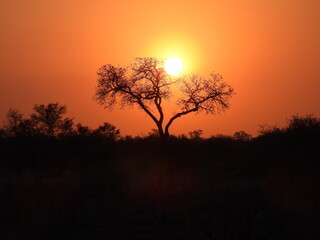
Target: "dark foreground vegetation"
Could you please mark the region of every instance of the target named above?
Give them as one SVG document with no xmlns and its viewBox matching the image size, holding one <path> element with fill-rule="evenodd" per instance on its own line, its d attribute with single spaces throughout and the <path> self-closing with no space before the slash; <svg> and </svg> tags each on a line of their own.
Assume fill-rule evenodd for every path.
<svg viewBox="0 0 320 240">
<path fill-rule="evenodd" d="M 8 121 L 1 132 L 0 145 L 1 158 L 0 177 L 0 239 L 161 239 L 213 239 L 217 240 L 282 239 L 320 239 L 319 220 L 320 204 L 320 196 L 319 192 L 320 120 L 312 116 L 300 117 L 292 117 L 285 128 L 271 128 L 263 129 L 258 137 L 252 138 L 244 132 L 237 132 L 234 137 L 218 136 L 205 139 L 200 139 L 201 131 L 190 132 L 190 138 L 182 137 L 171 137 L 164 147 L 155 133 L 143 138 L 120 137 L 119 132 L 115 127 L 107 123 L 95 130 L 81 126 L 66 128 L 68 119 L 59 118 L 62 122 L 50 128 L 41 120 L 39 112 L 29 119 L 19 118 L 15 125 Z M 18 127 L 27 120 L 32 128 Z M 21 131 L 29 128 L 29 132 Z"/>
</svg>

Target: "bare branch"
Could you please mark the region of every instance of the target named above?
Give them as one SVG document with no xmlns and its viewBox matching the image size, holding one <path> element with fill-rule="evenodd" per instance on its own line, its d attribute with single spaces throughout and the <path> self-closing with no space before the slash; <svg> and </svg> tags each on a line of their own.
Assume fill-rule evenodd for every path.
<svg viewBox="0 0 320 240">
<path fill-rule="evenodd" d="M 156 124 L 161 137 L 169 137 L 169 129 L 175 119 L 193 112 L 197 113 L 202 111 L 213 114 L 218 113 L 229 108 L 229 99 L 234 93 L 232 87 L 224 82 L 221 75 L 212 73 L 211 78 L 207 79 L 194 75 L 188 77 L 176 78 L 170 77 L 164 70 L 163 65 L 163 61 L 155 58 L 136 58 L 135 63 L 126 68 L 119 67 L 115 67 L 109 64 L 102 66 L 98 71 L 98 84 L 95 95 L 95 100 L 100 104 L 110 109 L 118 102 L 123 106 L 129 106 L 138 105 Z M 172 85 L 179 85 L 183 96 L 177 100 L 176 104 L 179 110 L 176 114 L 171 117 L 163 130 L 164 114 L 162 105 L 163 100 L 167 100 L 172 96 L 171 91 Z M 156 116 L 153 111 L 157 112 Z"/>
<path fill-rule="evenodd" d="M 218 113 L 225 110 L 229 108 L 229 100 L 235 92 L 232 87 L 223 81 L 222 75 L 212 73 L 210 76 L 210 79 L 205 79 L 197 75 L 193 75 L 188 78 L 182 79 L 180 88 L 183 93 L 183 97 L 177 100 L 177 104 L 181 111 L 187 111 L 191 109 L 196 109 L 197 112 L 202 111 L 213 114 Z"/>
<path fill-rule="evenodd" d="M 193 112 L 197 113 L 201 111 L 212 114 L 218 113 L 225 110 L 229 108 L 229 100 L 234 93 L 234 91 L 232 87 L 224 82 L 222 76 L 218 74 L 211 73 L 211 79 L 205 79 L 197 75 L 193 75 L 185 78 L 181 80 L 181 84 L 180 89 L 184 95 L 177 100 L 177 105 L 181 111 L 172 116 L 165 128 L 165 133 L 169 135 L 169 128 L 173 122 L 173 121 L 182 116 Z"/>
</svg>

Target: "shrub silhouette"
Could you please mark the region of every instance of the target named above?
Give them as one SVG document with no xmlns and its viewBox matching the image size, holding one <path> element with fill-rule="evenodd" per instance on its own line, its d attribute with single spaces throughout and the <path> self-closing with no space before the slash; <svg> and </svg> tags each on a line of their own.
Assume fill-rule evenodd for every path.
<svg viewBox="0 0 320 240">
<path fill-rule="evenodd" d="M 94 132 L 93 130 L 93 135 L 99 136 L 115 140 L 119 139 L 120 135 L 120 130 L 118 129 L 113 125 L 109 123 L 105 122 L 104 121 L 103 125 L 99 126 Z"/>
</svg>

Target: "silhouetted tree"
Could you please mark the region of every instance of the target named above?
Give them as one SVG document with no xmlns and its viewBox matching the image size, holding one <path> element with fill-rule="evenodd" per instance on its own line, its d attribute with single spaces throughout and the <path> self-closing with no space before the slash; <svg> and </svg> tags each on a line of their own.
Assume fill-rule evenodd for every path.
<svg viewBox="0 0 320 240">
<path fill-rule="evenodd" d="M 71 129 L 73 124 L 71 119 L 63 119 L 63 115 L 66 113 L 67 109 L 65 105 L 59 105 L 59 103 L 50 103 L 46 105 L 43 104 L 39 105 L 34 105 L 34 109 L 33 107 L 34 112 L 31 116 L 31 120 L 35 123 L 39 132 L 40 133 L 44 135 L 51 136 L 55 136 L 60 133 L 64 131 L 70 131 L 70 127 Z"/>
<path fill-rule="evenodd" d="M 65 120 L 64 118 L 60 126 L 61 133 L 60 131 L 59 135 L 62 136 L 69 136 L 75 134 L 75 131 L 73 127 L 74 123 L 73 124 L 73 119 L 69 118 L 65 118 Z"/>
<path fill-rule="evenodd" d="M 8 113 L 7 113 L 5 122 L 4 123 L 3 135 L 8 137 L 29 136 L 33 136 L 37 134 L 37 130 L 34 123 L 31 119 L 26 119 L 22 113 L 18 110 L 14 109 L 9 109 Z"/>
<path fill-rule="evenodd" d="M 19 110 L 15 109 L 9 109 L 8 113 L 7 111 L 6 119 L 4 123 L 4 130 L 6 135 L 12 137 L 18 135 L 19 129 L 21 124 L 23 120 L 23 115 Z"/>
<path fill-rule="evenodd" d="M 110 109 L 118 102 L 123 106 L 129 106 L 138 105 L 154 122 L 162 139 L 169 138 L 169 129 L 173 122 L 178 118 L 193 112 L 204 112 L 213 114 L 225 110 L 229 108 L 229 99 L 234 93 L 233 88 L 223 81 L 222 75 L 212 73 L 208 79 L 197 75 L 186 77 L 174 78 L 169 76 L 165 71 L 163 65 L 163 61 L 155 58 L 137 58 L 135 63 L 127 67 L 115 67 L 109 64 L 102 66 L 98 71 L 98 84 L 95 95 L 95 99 L 102 105 Z M 172 87 L 177 86 L 182 93 L 176 102 L 177 111 L 171 117 L 165 125 L 164 122 L 163 101 L 171 98 L 173 94 Z"/>
<path fill-rule="evenodd" d="M 90 136 L 88 135 L 92 134 L 92 130 L 87 126 L 84 126 L 80 123 L 79 122 L 76 126 L 76 133 L 79 135 L 86 136 Z"/>
<path fill-rule="evenodd" d="M 235 132 L 234 135 L 234 139 L 237 140 L 244 141 L 248 141 L 252 139 L 252 135 L 247 133 L 244 131 L 237 131 L 239 132 Z"/>
<path fill-rule="evenodd" d="M 34 121 L 31 120 L 33 119 L 23 119 L 20 124 L 19 127 L 18 135 L 23 136 L 34 136 L 40 133 L 38 131 L 37 129 Z"/>
<path fill-rule="evenodd" d="M 298 115 L 293 115 L 289 121 L 289 122 L 288 126 L 286 130 L 289 131 L 311 132 L 320 134 L 320 118 L 315 117 L 312 115 L 307 115 L 303 117 Z"/>
<path fill-rule="evenodd" d="M 259 136 L 270 136 L 281 135 L 283 133 L 283 129 L 280 128 L 276 126 L 272 126 L 260 125 L 259 128 L 260 128 L 259 131 Z"/>
<path fill-rule="evenodd" d="M 275 126 L 260 126 L 260 131 L 259 129 L 260 136 L 266 136 L 271 135 L 275 136 L 278 135 L 282 135 L 290 133 L 292 137 L 292 135 L 296 135 L 296 137 L 301 137 L 304 135 L 308 135 L 309 137 L 313 136 L 316 137 L 316 136 L 320 137 L 320 118 L 318 118 L 310 114 L 304 116 L 294 115 L 288 120 L 288 125 L 282 128 Z"/>
<path fill-rule="evenodd" d="M 200 129 L 196 130 L 194 130 L 190 132 L 189 133 L 189 137 L 192 139 L 200 139 L 202 134 L 203 134 L 203 131 Z"/>
<path fill-rule="evenodd" d="M 113 139 L 115 140 L 119 138 L 120 134 L 120 130 L 118 129 L 113 125 L 109 123 L 105 122 L 104 123 L 103 125 L 98 127 L 94 132 L 94 134 L 108 138 Z"/>
</svg>

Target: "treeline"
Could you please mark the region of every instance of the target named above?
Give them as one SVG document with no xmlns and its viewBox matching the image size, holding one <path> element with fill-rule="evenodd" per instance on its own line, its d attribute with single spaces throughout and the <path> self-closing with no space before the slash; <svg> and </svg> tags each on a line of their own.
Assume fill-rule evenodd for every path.
<svg viewBox="0 0 320 240">
<path fill-rule="evenodd" d="M 72 118 L 64 117 L 67 111 L 67 107 L 58 103 L 50 103 L 48 104 L 34 105 L 33 112 L 30 117 L 26 117 L 18 110 L 14 109 L 10 109 L 7 114 L 2 129 L 0 129 L 0 136 L 5 137 L 22 137 L 43 136 L 59 138 L 69 136 L 73 136 L 77 135 L 84 136 L 99 136 L 117 140 L 120 135 L 120 130 L 111 124 L 106 122 L 104 123 L 96 129 L 91 129 L 87 126 L 82 125 L 81 123 L 75 124 Z"/>
<path fill-rule="evenodd" d="M 7 113 L 6 118 L 0 131 L 0 137 L 6 138 L 19 137 L 46 136 L 48 137 L 61 138 L 69 136 L 91 136 L 102 137 L 114 140 L 132 140 L 132 136 L 121 136 L 120 131 L 112 123 L 105 122 L 97 128 L 93 129 L 80 123 L 74 124 L 74 118 L 64 117 L 67 112 L 67 107 L 58 103 L 50 103 L 48 104 L 34 105 L 32 114 L 27 118 L 20 110 L 14 109 L 10 109 Z M 270 126 L 260 126 L 259 134 L 255 139 L 262 139 L 271 138 L 280 140 L 285 136 L 296 139 L 301 138 L 311 142 L 320 136 L 320 118 L 310 114 L 304 116 L 294 115 L 288 120 L 288 124 L 284 127 Z M 249 141 L 253 139 L 252 135 L 244 131 L 237 131 L 233 136 L 221 135 L 211 136 L 209 139 L 219 138 L 240 141 Z M 188 135 L 182 134 L 178 136 L 171 136 L 171 139 L 175 138 L 182 139 L 201 140 L 203 132 L 200 128 L 188 133 Z M 144 138 L 158 138 L 159 136 L 157 129 L 152 129 Z M 140 139 L 144 137 L 134 137 Z"/>
</svg>

